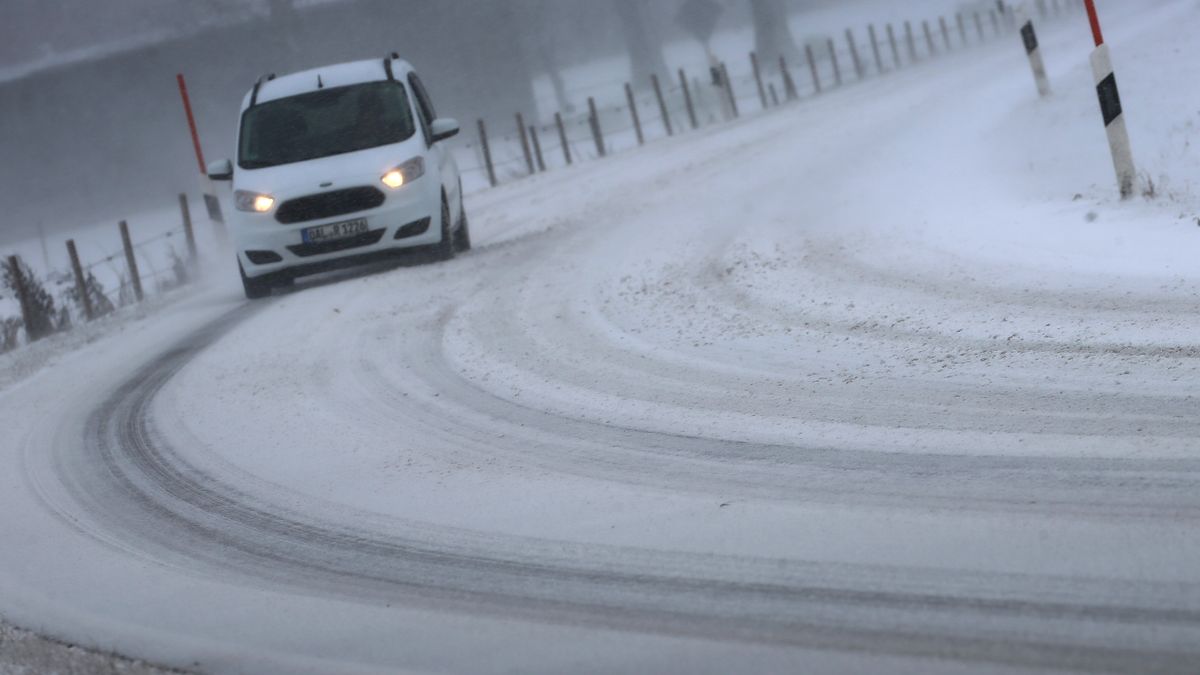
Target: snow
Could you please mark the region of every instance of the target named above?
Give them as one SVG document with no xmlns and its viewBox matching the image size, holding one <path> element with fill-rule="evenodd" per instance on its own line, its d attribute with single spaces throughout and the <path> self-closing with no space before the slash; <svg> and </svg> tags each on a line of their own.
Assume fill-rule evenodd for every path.
<svg viewBox="0 0 1200 675">
<path fill-rule="evenodd" d="M 788 671 L 1002 671 L 1005 667 L 1063 665 L 1038 649 L 1044 640 L 1084 669 L 1195 655 L 1200 594 L 1195 463 L 1200 196 L 1196 192 L 1194 64 L 1179 60 L 1200 22 L 1192 1 L 1105 6 L 1136 156 L 1160 194 L 1119 202 L 1087 66 L 1088 33 L 1072 23 L 1045 30 L 1041 39 L 1056 93 L 1040 102 L 1018 41 L 913 69 L 797 105 L 469 196 L 476 251 L 447 264 L 332 276 L 248 309 L 231 273 L 19 380 L 0 393 L 0 455 L 19 470 L 0 475 L 0 538 L 20 545 L 0 548 L 0 614 L 27 627 L 176 666 L 216 671 Z M 227 324 L 149 399 L 145 436 L 163 450 L 162 464 L 280 519 L 361 538 L 364 550 L 336 551 L 348 576 L 297 573 L 288 562 L 328 554 L 317 541 L 254 530 L 280 558 L 266 567 L 241 548 L 222 501 L 201 522 L 228 526 L 215 541 L 201 531 L 162 529 L 151 510 L 105 511 L 128 497 L 88 489 L 117 467 L 94 456 L 88 417 L 154 357 Z M 873 599 L 813 601 L 806 619 L 828 627 L 880 631 L 880 647 L 737 637 L 796 609 L 780 599 L 722 595 L 729 585 L 760 583 L 788 594 L 797 588 L 935 597 L 926 603 L 872 606 Z M 462 596 L 406 599 L 378 580 L 414 564 L 403 556 L 374 567 L 368 545 L 397 539 L 423 552 L 522 564 L 525 577 L 448 564 L 436 578 L 459 584 Z M 471 604 L 486 586 L 549 602 L 599 604 L 615 618 L 564 618 L 534 603 L 481 611 Z M 994 654 L 906 651 L 889 640 L 897 627 L 945 645 L 999 644 Z M 649 577 L 712 590 L 692 600 L 635 584 Z M 643 618 L 653 601 L 685 617 L 703 614 L 721 623 L 714 633 L 681 618 Z M 615 583 L 580 586 L 553 573 L 565 568 Z M 165 511 L 187 495 L 147 493 Z"/>
</svg>

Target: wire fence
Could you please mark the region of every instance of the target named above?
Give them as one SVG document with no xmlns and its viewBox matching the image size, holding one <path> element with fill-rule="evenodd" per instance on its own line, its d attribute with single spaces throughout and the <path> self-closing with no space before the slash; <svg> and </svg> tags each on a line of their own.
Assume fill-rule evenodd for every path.
<svg viewBox="0 0 1200 675">
<path fill-rule="evenodd" d="M 139 224 L 130 225 L 123 221 L 113 228 L 110 247 L 95 243 L 95 232 L 89 232 L 90 245 L 81 249 L 73 238 L 66 240 L 64 249 L 66 265 L 45 266 L 37 272 L 18 254 L 7 255 L 0 263 L 3 274 L 0 301 L 13 301 L 20 313 L 19 317 L 0 317 L 0 354 L 22 344 L 20 333 L 24 333 L 24 343 L 32 342 L 51 334 L 68 330 L 81 322 L 99 319 L 120 309 L 169 292 L 188 283 L 196 277 L 198 254 L 187 197 L 179 195 L 180 212 L 178 221 L 169 225 L 158 222 L 144 224 L 148 233 L 140 237 L 133 236 Z"/>
<path fill-rule="evenodd" d="M 458 146 L 456 158 L 470 190 L 484 189 L 550 170 L 628 150 L 650 141 L 733 120 L 748 112 L 757 112 L 816 97 L 847 86 L 888 75 L 1003 39 L 1018 31 L 1015 10 L 1002 3 L 983 2 L 971 9 L 921 20 L 871 24 L 801 44 L 798 57 L 760 64 L 754 53 L 732 69 L 718 61 L 662 79 L 657 90 L 644 84 L 633 91 L 632 106 L 623 90 L 632 83 L 614 79 L 564 91 L 568 110 L 554 116 L 562 119 L 562 130 L 555 121 L 540 119 L 531 124 L 517 122 L 479 134 Z M 1030 6 L 1031 19 L 1048 21 L 1084 11 L 1083 0 L 1035 0 Z M 577 103 L 580 97 L 596 102 L 595 114 Z"/>
<path fill-rule="evenodd" d="M 587 99 L 588 106 L 571 105 L 548 119 L 527 119 L 516 112 L 511 127 L 490 135 L 483 121 L 478 121 L 478 135 L 461 141 L 454 150 L 467 189 L 484 189 L 578 163 L 593 161 L 661 139 L 736 120 L 746 112 L 760 112 L 822 96 L 830 91 L 884 76 L 1006 38 L 1019 30 L 1013 10 L 988 2 L 954 15 L 916 21 L 874 24 L 801 44 L 799 59 L 782 57 L 776 62 L 762 64 L 754 53 L 733 69 L 715 60 L 690 73 L 682 68 L 671 77 L 635 87 L 625 80 L 610 80 L 564 91 L 569 100 Z M 17 255 L 6 256 L 0 267 L 4 271 L 0 300 L 16 299 L 21 318 L 0 316 L 0 353 L 26 343 L 99 317 L 185 285 L 195 277 L 198 255 L 187 195 L 179 195 L 179 217 L 174 225 L 156 224 L 152 233 L 135 238 L 127 222 L 118 224 L 111 248 L 94 247 L 81 257 L 73 239 L 65 242 L 70 266 L 44 269 L 44 281 Z M 1029 18 L 1046 21 L 1085 11 L 1082 0 L 1034 0 Z M 218 241 L 224 238 L 219 213 L 211 213 Z"/>
</svg>

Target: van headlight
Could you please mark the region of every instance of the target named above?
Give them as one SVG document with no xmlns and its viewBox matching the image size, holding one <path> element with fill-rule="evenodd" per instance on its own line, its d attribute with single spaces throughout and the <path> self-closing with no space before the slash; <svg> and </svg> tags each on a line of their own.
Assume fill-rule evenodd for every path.
<svg viewBox="0 0 1200 675">
<path fill-rule="evenodd" d="M 249 191 L 239 190 L 235 192 L 235 205 L 238 210 L 248 212 L 266 213 L 272 209 L 275 203 L 275 199 L 272 196 Z"/>
<path fill-rule="evenodd" d="M 424 175 L 425 171 L 425 165 L 422 157 L 417 157 L 402 164 L 386 173 L 381 177 L 381 181 L 388 187 L 392 189 L 398 189 Z"/>
</svg>

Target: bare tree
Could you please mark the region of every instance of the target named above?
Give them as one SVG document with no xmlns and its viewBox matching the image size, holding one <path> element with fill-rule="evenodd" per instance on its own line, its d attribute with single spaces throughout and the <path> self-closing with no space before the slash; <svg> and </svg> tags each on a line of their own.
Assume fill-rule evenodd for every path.
<svg viewBox="0 0 1200 675">
<path fill-rule="evenodd" d="M 749 0 L 755 33 L 756 48 L 760 61 L 766 64 L 776 64 L 781 55 L 793 63 L 799 60 L 799 50 L 788 26 L 788 13 L 783 0 Z"/>
<path fill-rule="evenodd" d="M 269 18 L 269 26 L 268 30 L 275 48 L 275 53 L 290 61 L 296 52 L 297 34 L 301 28 L 297 10 L 294 4 L 294 0 L 268 0 Z"/>
<path fill-rule="evenodd" d="M 650 75 L 666 76 L 669 72 L 664 60 L 661 43 L 653 35 L 643 3 L 639 0 L 613 0 L 627 45 L 631 62 L 632 73 L 635 83 L 641 86 L 649 85 Z"/>
</svg>

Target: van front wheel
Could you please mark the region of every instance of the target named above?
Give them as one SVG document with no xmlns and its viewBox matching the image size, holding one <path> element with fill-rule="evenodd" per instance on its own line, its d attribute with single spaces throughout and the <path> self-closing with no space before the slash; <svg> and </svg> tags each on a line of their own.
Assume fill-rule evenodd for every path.
<svg viewBox="0 0 1200 675">
<path fill-rule="evenodd" d="M 449 205 L 443 194 L 441 210 L 441 241 L 436 245 L 435 252 L 435 258 L 439 261 L 445 261 L 453 259 L 456 253 L 455 239 L 450 226 L 451 215 Z"/>
</svg>

